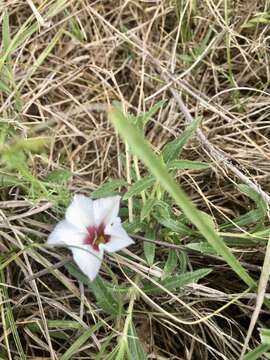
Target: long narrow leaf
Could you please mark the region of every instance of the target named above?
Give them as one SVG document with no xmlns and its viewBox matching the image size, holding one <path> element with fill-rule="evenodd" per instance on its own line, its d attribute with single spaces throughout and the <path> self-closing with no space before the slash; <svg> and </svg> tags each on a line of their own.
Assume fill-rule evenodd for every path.
<svg viewBox="0 0 270 360">
<path fill-rule="evenodd" d="M 263 355 L 270 350 L 270 345 L 266 344 L 260 344 L 253 350 L 246 354 L 243 358 L 243 360 L 252 360 L 261 359 L 262 354 Z"/>
<path fill-rule="evenodd" d="M 199 269 L 192 272 L 187 272 L 183 274 L 179 274 L 170 276 L 159 282 L 160 285 L 168 290 L 172 292 L 177 291 L 183 287 L 189 284 L 197 283 L 198 281 L 199 280 L 205 277 L 210 273 L 211 273 L 212 269 L 208 269 L 202 268 L 203 269 Z M 157 295 L 164 293 L 163 289 L 157 285 L 151 283 L 144 286 L 143 290 L 146 294 Z"/>
<path fill-rule="evenodd" d="M 80 272 L 78 268 L 73 264 L 64 264 L 69 273 L 80 281 L 87 285 L 93 292 L 99 305 L 106 313 L 111 314 L 118 315 L 121 311 L 121 304 L 114 298 L 112 294 L 109 290 L 106 283 L 102 279 L 99 275 L 94 281 L 90 281 L 84 274 Z"/>
<path fill-rule="evenodd" d="M 140 194 L 143 191 L 147 189 L 152 186 L 155 182 L 155 181 L 154 177 L 150 176 L 148 177 L 146 177 L 139 180 L 134 184 L 130 186 L 129 190 L 127 192 L 123 197 L 123 200 L 126 200 L 133 196 Z"/>
<path fill-rule="evenodd" d="M 147 360 L 146 356 L 144 353 L 144 351 L 141 343 L 137 335 L 135 327 L 133 323 L 132 322 L 129 324 L 128 335 L 129 335 L 128 340 L 128 356 L 129 360 Z"/>
<path fill-rule="evenodd" d="M 180 156 L 182 150 L 185 145 L 194 134 L 200 123 L 200 119 L 194 119 L 192 123 L 184 130 L 182 134 L 179 135 L 179 137 L 165 145 L 162 151 L 162 155 L 165 162 L 166 163 L 170 162 Z"/>
<path fill-rule="evenodd" d="M 149 145 L 143 138 L 139 132 L 129 123 L 120 108 L 115 106 L 111 108 L 108 115 L 112 123 L 123 138 L 131 147 L 133 151 L 138 157 L 142 159 L 145 164 L 154 175 L 167 192 L 172 196 L 176 203 L 191 222 L 198 228 L 201 233 L 230 266 L 247 285 L 251 287 L 256 286 L 256 283 L 241 265 L 239 261 L 234 256 L 226 245 L 216 232 L 198 211 L 186 194 L 176 182 L 169 173 L 168 170 L 161 160 L 154 154 Z"/>
<path fill-rule="evenodd" d="M 4 312 L 6 317 L 6 322 L 12 334 L 14 342 L 18 352 L 19 357 L 17 357 L 21 360 L 26 360 L 26 355 L 23 349 L 20 336 L 18 332 L 17 326 L 9 299 L 9 296 L 8 291 L 6 286 L 1 286 L 0 288 L 0 292 L 1 292 L 4 298 L 5 310 Z M 0 274 L 0 279 L 1 283 L 5 284 L 5 276 L 3 271 L 1 269 Z"/>
<path fill-rule="evenodd" d="M 72 359 L 74 355 L 78 353 L 80 349 L 85 343 L 94 333 L 96 331 L 104 324 L 100 321 L 92 327 L 84 331 L 82 335 L 77 338 L 76 340 L 61 357 L 60 360 L 65 360 Z"/>
</svg>

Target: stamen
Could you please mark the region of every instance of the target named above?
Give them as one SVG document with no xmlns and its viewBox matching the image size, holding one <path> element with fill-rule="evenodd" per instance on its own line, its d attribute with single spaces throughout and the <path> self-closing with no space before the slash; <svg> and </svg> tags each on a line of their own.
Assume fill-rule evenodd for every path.
<svg viewBox="0 0 270 360">
<path fill-rule="evenodd" d="M 85 245 L 90 245 L 94 250 L 98 251 L 99 249 L 99 245 L 108 243 L 110 240 L 110 236 L 105 234 L 104 235 L 105 226 L 102 222 L 99 227 L 91 226 L 87 227 L 88 235 L 85 239 L 84 242 Z"/>
</svg>

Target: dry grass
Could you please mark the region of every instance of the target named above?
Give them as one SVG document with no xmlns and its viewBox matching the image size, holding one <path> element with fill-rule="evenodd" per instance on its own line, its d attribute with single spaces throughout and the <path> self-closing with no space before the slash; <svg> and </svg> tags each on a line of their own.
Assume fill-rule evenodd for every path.
<svg viewBox="0 0 270 360">
<path fill-rule="evenodd" d="M 134 180 L 135 169 L 129 154 L 107 119 L 107 106 L 115 100 L 121 101 L 127 110 L 135 116 L 148 110 L 161 99 L 167 102 L 151 119 L 146 130 L 146 135 L 156 152 L 185 129 L 188 123 L 176 100 L 179 94 L 192 117 L 202 117 L 201 130 L 216 150 L 222 152 L 230 164 L 253 183 L 266 197 L 270 190 L 269 26 L 269 1 L 216 1 L 212 0 L 110 1 L 69 0 L 65 1 L 0 1 L 0 21 L 3 30 L 5 18 L 8 13 L 11 39 L 17 39 L 7 51 L 3 40 L 0 55 L 1 142 L 9 145 L 18 138 L 49 137 L 50 141 L 41 152 L 32 151 L 27 157 L 29 173 L 12 156 L 1 160 L 0 245 L 1 290 L 0 295 L 0 359 L 121 359 L 119 354 L 111 353 L 125 330 L 126 316 L 107 316 L 97 302 L 91 289 L 72 275 L 67 267 L 51 268 L 41 276 L 35 278 L 34 274 L 62 261 L 68 253 L 64 250 L 55 252 L 42 247 L 52 226 L 63 215 L 64 209 L 74 192 L 89 194 L 111 179 Z M 181 236 L 159 228 L 151 238 L 163 242 L 156 246 L 155 265 L 149 267 L 143 253 L 143 240 L 138 240 L 128 253 L 108 257 L 100 275 L 116 286 L 129 286 L 138 291 L 133 297 L 126 294 L 122 300 L 126 308 L 130 305 L 136 331 L 148 359 L 239 359 L 255 304 L 256 292 L 247 289 L 221 258 L 216 255 L 188 250 L 185 245 L 199 240 L 192 236 Z M 235 223 L 229 228 L 219 228 L 220 232 L 244 234 L 258 230 L 269 230 L 268 222 L 247 216 L 246 221 L 237 221 L 238 217 L 255 208 L 256 204 L 239 190 L 237 185 L 243 182 L 234 171 L 212 154 L 195 135 L 186 145 L 182 155 L 184 159 L 209 162 L 210 168 L 203 171 L 177 171 L 177 179 L 198 208 L 214 216 L 217 227 L 230 219 Z M 134 271 L 155 284 L 171 251 L 177 254 L 177 272 L 210 267 L 213 271 L 199 282 L 171 292 L 165 289 L 158 295 L 148 295 L 137 289 Z M 233 251 L 254 279 L 259 279 L 265 254 L 266 241 L 249 242 L 233 235 L 228 240 Z M 263 307 L 248 345 L 249 350 L 261 344 L 257 327 L 269 327 L 269 309 Z M 136 217 L 140 198 L 136 196 L 133 201 L 123 202 L 123 218 Z M 58 177 L 49 181 L 47 176 L 56 170 L 67 179 L 63 181 Z M 85 333 L 86 339 L 71 352 L 70 347 Z M 145 226 L 136 231 L 142 237 L 150 237 Z M 179 248 L 171 250 L 165 243 L 172 239 Z M 55 4 L 59 4 L 55 16 L 48 16 Z M 141 177 L 147 170 L 138 162 Z M 175 215 L 180 216 L 177 207 L 172 207 Z M 28 31 L 23 32 L 25 21 Z"/>
</svg>

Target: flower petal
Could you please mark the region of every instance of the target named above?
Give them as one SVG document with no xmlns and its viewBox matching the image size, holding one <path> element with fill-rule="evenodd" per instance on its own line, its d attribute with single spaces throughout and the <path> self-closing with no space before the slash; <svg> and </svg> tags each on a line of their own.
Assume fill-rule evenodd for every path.
<svg viewBox="0 0 270 360">
<path fill-rule="evenodd" d="M 95 221 L 95 225 L 98 227 L 102 222 L 105 226 L 106 225 L 114 221 L 117 216 L 119 211 L 120 201 L 121 197 L 119 196 L 113 196 L 109 197 L 98 199 L 93 202 L 94 215 Z"/>
<path fill-rule="evenodd" d="M 60 222 L 59 222 L 49 236 L 47 242 L 47 244 L 54 246 L 57 245 L 61 246 L 66 245 L 73 245 L 78 246 L 82 244 L 84 240 L 87 235 L 87 233 L 82 231 L 71 224 L 68 221 L 64 220 Z"/>
<path fill-rule="evenodd" d="M 66 220 L 67 220 L 76 227 L 83 229 L 84 229 L 90 226 L 94 225 L 93 206 L 93 201 L 89 198 L 85 196 L 80 194 L 75 194 L 72 202 L 69 206 L 66 211 L 66 216 L 65 214 Z"/>
<path fill-rule="evenodd" d="M 115 252 L 127 247 L 128 246 L 132 244 L 134 244 L 134 242 L 129 236 L 123 227 L 122 228 L 121 222 L 119 218 L 116 218 L 116 221 L 112 224 L 108 224 L 105 228 L 105 229 L 104 233 L 107 235 L 111 236 L 111 237 L 108 243 L 99 245 L 101 249 L 102 248 L 108 252 Z"/>
<path fill-rule="evenodd" d="M 73 254 L 74 261 L 75 261 L 82 272 L 92 280 L 94 280 L 98 273 L 100 268 L 103 256 L 103 248 L 99 251 L 97 251 L 93 250 L 90 246 L 86 245 L 82 246 L 79 247 L 81 248 L 75 248 L 71 249 Z"/>
</svg>

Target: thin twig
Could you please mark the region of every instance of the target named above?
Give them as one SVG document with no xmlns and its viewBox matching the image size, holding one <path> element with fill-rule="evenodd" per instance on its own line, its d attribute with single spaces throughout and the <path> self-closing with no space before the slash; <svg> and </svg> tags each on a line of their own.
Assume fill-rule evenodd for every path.
<svg viewBox="0 0 270 360">
<path fill-rule="evenodd" d="M 210 258 L 217 261 L 225 263 L 225 260 L 221 257 L 214 255 L 206 253 L 204 253 L 198 250 L 194 249 L 187 248 L 186 246 L 182 245 L 170 244 L 172 243 L 164 242 L 162 241 L 149 239 L 139 235 L 132 235 L 132 238 L 139 240 L 150 242 L 164 247 L 165 248 L 171 248 L 184 251 L 195 254 L 197 256 Z M 260 272 L 261 270 L 261 266 L 250 264 L 246 262 L 242 261 L 240 261 L 241 265 L 246 268 L 250 270 Z"/>
<path fill-rule="evenodd" d="M 144 241 L 156 244 L 165 248 L 170 248 L 185 251 L 195 255 L 199 257 L 206 257 L 220 262 L 225 263 L 224 259 L 218 256 L 206 253 L 203 253 L 198 250 L 194 249 L 187 248 L 186 246 L 182 245 L 173 244 L 163 241 L 150 239 L 140 235 L 131 235 L 132 238 L 136 240 Z M 48 274 L 54 270 L 59 268 L 63 266 L 68 262 L 72 261 L 72 255 L 66 257 L 62 260 L 24 279 L 23 283 L 28 282 L 40 277 Z M 240 261 L 241 265 L 246 268 L 252 271 L 261 271 L 261 266 L 250 264 L 244 261 Z"/>
<path fill-rule="evenodd" d="M 72 256 L 68 256 L 62 260 L 32 275 L 28 277 L 23 280 L 23 283 L 29 282 L 33 280 L 42 276 L 46 275 L 52 271 L 59 268 L 63 266 L 67 263 L 71 261 L 72 261 Z"/>
</svg>

